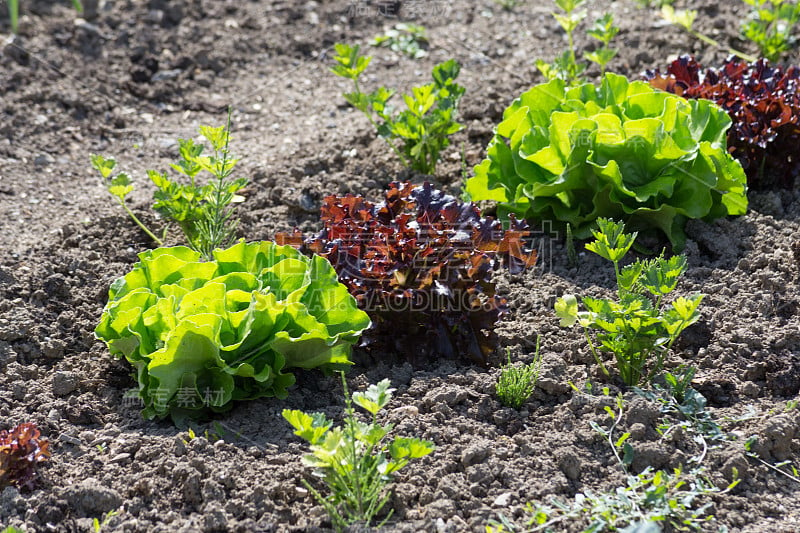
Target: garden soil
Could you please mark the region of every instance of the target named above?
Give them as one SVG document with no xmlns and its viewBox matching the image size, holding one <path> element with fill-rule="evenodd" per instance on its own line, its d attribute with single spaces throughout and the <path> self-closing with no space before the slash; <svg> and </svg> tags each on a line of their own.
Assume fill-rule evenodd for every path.
<svg viewBox="0 0 800 533">
<path fill-rule="evenodd" d="M 24 1 L 19 37 L 3 41 L 0 69 L 0 428 L 33 420 L 50 441 L 53 454 L 35 490 L 21 493 L 10 487 L 0 493 L 0 526 L 16 524 L 28 532 L 92 531 L 92 520 L 115 510 L 102 531 L 325 531 L 331 524 L 301 482 L 305 479 L 322 488 L 300 461 L 306 447 L 279 414 L 288 407 L 342 416 L 342 385 L 318 372 L 301 372 L 288 400 L 265 399 L 240 405 L 216 421 L 195 426 L 196 439 L 167 421 L 145 421 L 125 394 L 136 386 L 127 362 L 115 360 L 93 335 L 112 280 L 130 270 L 138 252 L 153 246 L 104 189 L 87 162 L 90 153 L 112 154 L 137 182 L 131 206 L 150 225 L 162 227 L 149 208 L 152 191 L 144 169 L 166 170 L 177 155 L 176 139 L 196 136 L 198 124 L 223 125 L 228 104 L 233 107 L 234 151 L 241 156 L 240 175 L 250 178 L 239 232 L 249 240 L 268 239 L 278 230 L 319 228 L 318 208 L 325 194 L 350 192 L 376 199 L 392 179 L 424 180 L 403 170 L 361 115 L 343 103 L 347 83 L 329 73 L 334 42 L 364 42 L 401 20 L 423 24 L 430 34 L 429 56 L 414 61 L 387 49 L 374 49 L 365 85 L 404 88 L 427 81 L 433 64 L 454 56 L 463 66 L 459 82 L 467 88 L 460 116 L 466 128 L 455 136 L 433 181 L 439 187 L 458 195 L 466 169 L 479 162 L 504 108 L 521 92 L 542 79 L 532 65 L 536 58 L 550 58 L 566 44 L 543 2 L 527 1 L 508 13 L 491 1 L 109 0 L 89 3 L 82 20 L 66 1 Z M 354 390 L 387 377 L 398 390 L 385 418 L 399 433 L 433 440 L 437 451 L 407 467 L 397 478 L 391 502 L 396 510 L 385 531 L 482 531 L 489 519 L 522 519 L 524 503 L 572 499 L 577 492 L 612 490 L 626 480 L 606 440 L 589 425 L 611 426 L 607 412 L 620 388 L 602 378 L 579 331 L 560 328 L 552 309 L 555 298 L 565 293 L 610 295 L 612 280 L 610 266 L 578 245 L 577 265 L 570 267 L 562 238 L 539 239 L 540 266 L 524 275 L 497 278 L 513 312 L 499 327 L 502 346 L 486 369 L 465 361 L 432 359 L 413 366 L 391 354 L 368 358 L 360 353 L 347 381 Z M 688 225 L 688 271 L 680 293 L 704 292 L 701 321 L 684 334 L 669 365 L 690 364 L 698 367 L 693 385 L 707 397 L 710 411 L 730 437 L 711 449 L 704 461 L 708 478 L 723 489 L 737 476 L 741 483 L 729 492 L 706 500 L 715 516 L 707 531 L 800 532 L 800 484 L 745 455 L 744 441 L 757 435 L 754 451 L 768 464 L 800 460 L 800 409 L 790 409 L 800 390 L 799 269 L 791 248 L 800 238 L 800 191 L 753 192 L 747 216 Z M 633 77 L 687 51 L 709 64 L 725 58 L 630 1 L 588 1 L 589 18 L 611 10 L 621 28 L 613 70 Z M 619 432 L 628 431 L 635 453 L 632 471 L 688 465 L 700 447 L 679 429 L 662 438 L 655 430 L 662 417 L 656 405 L 627 390 Z M 537 391 L 520 412 L 501 407 L 493 386 L 507 350 L 515 361 L 533 361 L 537 335 L 542 339 L 543 367 Z M 734 38 L 744 12 L 737 2 L 696 1 L 699 29 L 734 47 L 748 47 Z M 556 525 L 556 531 L 576 531 L 581 523 Z"/>
</svg>

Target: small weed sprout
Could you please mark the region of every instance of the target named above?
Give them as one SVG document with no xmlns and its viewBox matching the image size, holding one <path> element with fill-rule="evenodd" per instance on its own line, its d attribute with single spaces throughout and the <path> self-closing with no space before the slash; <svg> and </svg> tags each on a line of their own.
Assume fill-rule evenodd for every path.
<svg viewBox="0 0 800 533">
<path fill-rule="evenodd" d="M 611 425 L 607 430 L 592 421 L 591 426 L 606 439 L 618 463 L 626 475 L 626 484 L 611 491 L 597 493 L 589 490 L 577 494 L 571 503 L 554 499 L 547 505 L 526 504 L 524 511 L 529 517 L 524 527 L 517 527 L 506 516 L 500 516 L 498 520 L 490 520 L 486 528 L 487 533 L 555 531 L 554 526 L 568 522 L 579 521 L 589 526 L 582 530 L 588 532 L 622 531 L 655 533 L 661 531 L 663 525 L 674 531 L 702 530 L 713 517 L 710 513 L 711 502 L 703 503 L 709 496 L 729 493 L 740 481 L 736 479 L 724 489 L 720 489 L 709 480 L 701 466 L 685 473 L 680 467 L 670 472 L 666 470 L 654 470 L 649 466 L 637 475 L 627 471 L 635 453 L 628 441 L 630 433 L 614 434 L 624 412 L 624 400 L 620 394 L 616 399 L 616 409 L 607 406 L 606 410 L 611 420 Z"/>
<path fill-rule="evenodd" d="M 556 314 L 560 317 L 562 326 L 569 327 L 579 324 L 583 329 L 592 354 L 605 375 L 611 375 L 600 357 L 599 351 L 611 352 L 615 358 L 620 376 L 626 385 L 637 386 L 643 378 L 648 382 L 662 368 L 663 360 L 682 331 L 699 320 L 700 316 L 698 309 L 704 295 L 678 297 L 667 305 L 664 300 L 675 288 L 687 265 L 685 256 L 674 256 L 668 259 L 662 256 L 648 260 L 639 260 L 620 269 L 620 262 L 632 246 L 637 234 L 624 234 L 624 224 L 602 218 L 598 219 L 599 231 L 592 230 L 596 240 L 586 245 L 586 249 L 597 254 L 613 263 L 618 287 L 617 302 L 611 299 L 581 298 L 586 311 L 579 311 L 578 299 L 573 295 L 566 295 L 558 299 L 555 305 Z M 597 346 L 590 334 L 591 330 L 596 332 Z"/>
<path fill-rule="evenodd" d="M 93 519 L 93 529 L 94 533 L 102 533 L 103 529 L 104 528 L 109 525 L 112 519 L 120 514 L 120 510 L 111 510 L 104 514 L 102 522 L 100 519 L 96 518 Z"/>
<path fill-rule="evenodd" d="M 660 8 L 666 5 L 672 5 L 675 0 L 635 0 L 638 5 L 642 8 L 649 8 L 656 7 Z"/>
<path fill-rule="evenodd" d="M 453 81 L 459 76 L 460 64 L 451 59 L 434 67 L 432 73 L 433 83 L 412 88 L 412 93 L 403 95 L 406 110 L 394 114 L 388 103 L 395 92 L 382 86 L 370 93 L 361 92 L 359 80 L 372 58 L 360 55 L 358 45 L 352 46 L 340 43 L 335 45 L 337 54 L 333 57 L 337 63 L 331 70 L 334 74 L 353 81 L 354 91 L 343 94 L 348 103 L 364 114 L 404 165 L 424 174 L 433 174 L 441 153 L 450 143 L 449 136 L 461 130 L 463 126 L 455 120 L 459 102 L 466 89 Z"/>
<path fill-rule="evenodd" d="M 800 484 L 800 471 L 789 461 L 784 461 L 774 464 L 772 464 L 762 459 L 760 455 L 754 451 L 754 447 L 758 440 L 758 436 L 754 435 L 746 440 L 744 444 L 745 454 L 747 457 L 788 478 Z"/>
<path fill-rule="evenodd" d="M 502 367 L 500 375 L 496 384 L 496 394 L 501 404 L 519 410 L 532 394 L 540 373 L 542 357 L 540 352 L 539 337 L 537 337 L 536 348 L 533 361 L 526 365 L 512 365 L 509 351 L 507 352 L 508 364 Z"/>
<path fill-rule="evenodd" d="M 577 266 L 577 255 L 576 250 L 574 244 L 574 238 L 572 230 L 572 226 L 569 222 L 566 225 L 566 234 L 565 243 L 566 251 L 568 262 L 568 267 L 573 267 Z"/>
<path fill-rule="evenodd" d="M 351 399 L 348 392 L 346 380 L 341 373 L 345 399 L 344 427 L 332 428 L 333 422 L 320 413 L 307 414 L 298 410 L 283 410 L 283 417 L 294 427 L 296 435 L 309 442 L 311 453 L 302 458 L 305 464 L 315 468 L 315 473 L 324 480 L 330 492 L 329 496 L 324 496 L 303 479 L 304 484 L 325 509 L 338 532 L 354 523 L 369 528 L 377 516 L 381 514 L 391 495 L 386 489 L 394 473 L 402 469 L 413 459 L 424 457 L 434 450 L 434 443 L 416 438 L 394 437 L 389 443 L 384 439 L 393 428 L 392 424 L 382 425 L 377 422 L 378 413 L 390 403 L 393 391 L 387 378 L 375 385 L 370 385 L 365 392 L 354 392 Z M 368 411 L 372 417 L 369 423 L 361 422 L 356 415 L 353 403 Z M 378 526 L 384 524 L 394 512 L 390 509 Z"/>
<path fill-rule="evenodd" d="M 505 11 L 509 12 L 514 10 L 518 5 L 522 4 L 524 0 L 494 0 L 496 4 L 497 4 Z"/>
<path fill-rule="evenodd" d="M 426 30 L 423 26 L 411 23 L 398 23 L 393 28 L 380 35 L 376 36 L 371 43 L 374 46 L 387 47 L 396 52 L 402 53 L 412 59 L 417 59 L 427 56 L 426 48 L 428 44 L 428 40 Z"/>
</svg>

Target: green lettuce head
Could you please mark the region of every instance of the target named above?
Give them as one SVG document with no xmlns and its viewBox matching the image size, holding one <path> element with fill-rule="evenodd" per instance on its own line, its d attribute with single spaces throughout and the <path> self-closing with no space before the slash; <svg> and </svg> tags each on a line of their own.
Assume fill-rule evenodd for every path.
<svg viewBox="0 0 800 533">
<path fill-rule="evenodd" d="M 678 252 L 685 244 L 684 227 L 687 219 L 712 220 L 723 216 L 744 214 L 747 208 L 746 178 L 742 168 L 726 151 L 726 132 L 732 122 L 726 112 L 708 100 L 686 100 L 675 95 L 655 90 L 642 81 L 628 82 L 623 76 L 607 73 L 598 87 L 589 83 L 569 88 L 560 79 L 536 86 L 523 94 L 507 108 L 487 151 L 489 156 L 475 168 L 475 176 L 467 180 L 466 191 L 472 200 L 496 200 L 501 215 L 512 213 L 524 218 L 570 224 L 576 237 L 588 238 L 596 220 L 601 217 L 623 220 L 634 230 L 658 229 L 664 233 Z"/>
<path fill-rule="evenodd" d="M 145 418 L 195 416 L 229 409 L 233 401 L 273 396 L 284 399 L 295 378 L 287 368 L 320 368 L 330 370 L 350 364 L 350 349 L 371 322 L 342 284 L 328 261 L 318 256 L 307 258 L 291 247 L 262 242 L 247 244 L 243 242 L 213 253 L 213 261 L 201 262 L 199 253 L 185 247 L 160 248 L 142 253 L 132 271 L 111 284 L 108 303 L 94 334 L 106 342 L 112 355 L 125 357 L 136 369 Z"/>
</svg>

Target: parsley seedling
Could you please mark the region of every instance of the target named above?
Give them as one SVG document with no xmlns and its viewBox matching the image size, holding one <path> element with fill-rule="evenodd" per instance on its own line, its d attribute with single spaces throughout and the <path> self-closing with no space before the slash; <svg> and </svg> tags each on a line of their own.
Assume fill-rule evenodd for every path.
<svg viewBox="0 0 800 533">
<path fill-rule="evenodd" d="M 598 352 L 605 351 L 613 353 L 620 376 L 627 385 L 636 386 L 644 377 L 648 381 L 661 369 L 664 357 L 684 329 L 698 321 L 700 317 L 698 309 L 704 295 L 677 298 L 667 305 L 663 299 L 674 290 L 687 265 L 685 256 L 661 257 L 648 260 L 638 260 L 620 269 L 620 262 L 631 248 L 637 234 L 624 234 L 624 224 L 602 218 L 598 219 L 599 231 L 593 231 L 596 240 L 586 245 L 586 249 L 597 254 L 613 263 L 618 287 L 617 299 L 581 298 L 586 311 L 579 311 L 578 299 L 573 295 L 565 295 L 555 303 L 556 314 L 561 318 L 561 325 L 569 327 L 578 324 L 583 328 L 591 351 L 604 374 L 610 375 Z M 592 339 L 590 332 L 596 332 L 596 341 Z"/>
<path fill-rule="evenodd" d="M 389 101 L 395 92 L 382 86 L 370 93 L 362 92 L 359 82 L 361 76 L 371 61 L 371 56 L 360 56 L 358 44 L 353 46 L 339 43 L 335 46 L 337 54 L 333 57 L 337 63 L 331 70 L 334 74 L 353 81 L 354 91 L 343 94 L 348 103 L 365 115 L 404 165 L 424 174 L 433 174 L 441 153 L 450 143 L 449 136 L 461 130 L 462 126 L 455 119 L 460 99 L 466 90 L 454 81 L 459 76 L 460 64 L 451 59 L 434 67 L 432 73 L 433 83 L 412 88 L 411 94 L 403 94 L 403 100 L 407 109 L 395 114 L 389 105 Z"/>
</svg>

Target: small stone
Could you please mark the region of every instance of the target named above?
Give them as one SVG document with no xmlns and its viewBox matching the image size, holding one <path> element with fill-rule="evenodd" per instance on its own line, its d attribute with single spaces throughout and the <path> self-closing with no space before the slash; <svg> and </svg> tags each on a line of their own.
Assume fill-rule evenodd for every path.
<svg viewBox="0 0 800 533">
<path fill-rule="evenodd" d="M 489 448 L 484 445 L 472 445 L 463 452 L 461 458 L 461 463 L 466 467 L 482 462 L 489 456 L 490 452 Z"/>
<path fill-rule="evenodd" d="M 392 410 L 393 413 L 403 417 L 413 417 L 419 415 L 419 410 L 416 406 L 410 405 L 405 405 Z"/>
<path fill-rule="evenodd" d="M 48 166 L 55 163 L 55 159 L 48 154 L 39 154 L 34 160 L 34 166 Z"/>
<path fill-rule="evenodd" d="M 759 386 L 755 383 L 751 381 L 747 381 L 742 385 L 741 389 L 741 393 L 745 396 L 749 397 L 754 398 L 759 396 L 761 390 Z"/>
<path fill-rule="evenodd" d="M 155 82 L 160 81 L 169 80 L 173 79 L 178 78 L 183 71 L 180 69 L 174 69 L 170 70 L 162 70 L 157 72 L 152 76 L 151 81 Z"/>
<path fill-rule="evenodd" d="M 12 35 L 5 40 L 2 50 L 3 54 L 22 66 L 26 66 L 29 62 L 29 55 L 24 46 L 21 37 L 18 35 Z"/>
<path fill-rule="evenodd" d="M 638 423 L 634 423 L 629 427 L 630 436 L 635 440 L 641 440 L 645 438 L 647 430 L 647 428 L 644 424 Z"/>
<path fill-rule="evenodd" d="M 63 358 L 66 348 L 66 344 L 62 340 L 56 339 L 52 339 L 41 344 L 40 347 L 43 356 L 48 359 L 59 359 Z"/>
<path fill-rule="evenodd" d="M 559 467 L 567 478 L 574 481 L 580 477 L 581 471 L 581 461 L 575 450 L 571 448 L 564 448 L 555 451 L 555 454 L 557 461 Z"/>
<path fill-rule="evenodd" d="M 77 374 L 72 372 L 60 371 L 53 374 L 52 390 L 54 395 L 59 397 L 68 395 L 78 389 L 80 385 L 80 380 Z"/>
<path fill-rule="evenodd" d="M 493 501 L 492 505 L 495 507 L 507 507 L 510 505 L 513 494 L 510 492 L 506 492 L 501 494 Z"/>
<path fill-rule="evenodd" d="M 82 442 L 79 438 L 65 434 L 61 434 L 58 438 L 59 441 L 69 444 L 77 446 L 82 444 Z"/>
<path fill-rule="evenodd" d="M 128 453 L 120 453 L 115 456 L 108 462 L 112 463 L 115 463 L 120 464 L 126 462 L 130 459 L 131 455 Z"/>
<path fill-rule="evenodd" d="M 228 524 L 227 517 L 222 508 L 220 508 L 218 504 L 214 504 L 206 506 L 206 507 L 203 513 L 204 526 L 203 531 L 208 533 L 217 532 L 223 532 L 228 530 Z"/>
<path fill-rule="evenodd" d="M 101 515 L 108 512 L 119 508 L 122 504 L 122 498 L 118 492 L 101 484 L 99 480 L 92 478 L 87 478 L 80 483 L 66 488 L 64 492 L 64 497 L 70 506 L 81 514 L 93 516 Z"/>
<path fill-rule="evenodd" d="M 106 38 L 101 32 L 99 27 L 94 24 L 88 22 L 82 18 L 78 18 L 74 20 L 74 24 L 77 28 L 82 30 L 88 34 L 94 36 Z"/>
</svg>

